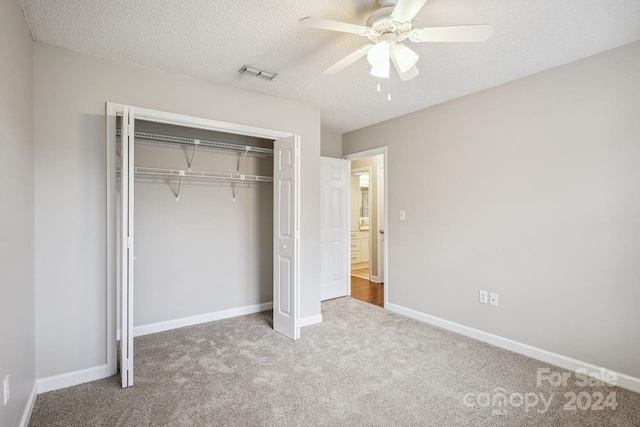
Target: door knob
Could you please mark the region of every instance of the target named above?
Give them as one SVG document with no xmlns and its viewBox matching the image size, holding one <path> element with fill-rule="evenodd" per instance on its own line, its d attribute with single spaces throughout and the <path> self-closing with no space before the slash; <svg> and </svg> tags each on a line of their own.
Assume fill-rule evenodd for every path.
<svg viewBox="0 0 640 427">
<path fill-rule="evenodd" d="M 380 234 L 384 234 L 384 230 L 380 230 L 379 232 Z"/>
</svg>

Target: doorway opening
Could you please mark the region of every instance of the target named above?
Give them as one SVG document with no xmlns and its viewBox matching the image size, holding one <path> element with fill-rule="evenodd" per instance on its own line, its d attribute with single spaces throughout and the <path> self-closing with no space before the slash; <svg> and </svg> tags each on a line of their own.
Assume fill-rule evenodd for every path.
<svg viewBox="0 0 640 427">
<path fill-rule="evenodd" d="M 386 147 L 346 156 L 343 157 L 350 162 L 349 192 L 349 215 L 350 233 L 349 243 L 350 295 L 354 298 L 385 308 L 388 299 L 388 284 L 385 265 L 387 259 L 385 232 L 386 228 L 387 182 L 385 173 L 386 159 Z"/>
</svg>

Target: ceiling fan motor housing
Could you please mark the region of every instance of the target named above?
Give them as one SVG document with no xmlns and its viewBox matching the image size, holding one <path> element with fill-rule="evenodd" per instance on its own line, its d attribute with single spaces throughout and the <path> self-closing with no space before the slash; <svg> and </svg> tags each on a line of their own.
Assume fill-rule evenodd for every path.
<svg viewBox="0 0 640 427">
<path fill-rule="evenodd" d="M 366 26 L 371 27 L 377 22 L 382 20 L 389 19 L 394 9 L 394 6 L 388 6 L 377 10 L 370 15 L 366 22 Z"/>
<path fill-rule="evenodd" d="M 368 19 L 366 23 L 367 27 L 370 27 L 372 31 L 367 36 L 371 41 L 376 42 L 380 41 L 385 34 L 396 34 L 399 42 L 407 38 L 413 28 L 411 22 L 403 23 L 399 23 L 390 18 L 394 10 L 394 5 L 391 6 L 386 6 L 373 13 Z"/>
</svg>

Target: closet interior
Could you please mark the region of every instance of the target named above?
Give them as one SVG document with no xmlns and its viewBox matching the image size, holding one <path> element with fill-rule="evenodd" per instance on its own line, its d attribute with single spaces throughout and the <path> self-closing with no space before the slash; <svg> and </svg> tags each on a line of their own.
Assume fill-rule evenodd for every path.
<svg viewBox="0 0 640 427">
<path fill-rule="evenodd" d="M 180 319 L 271 302 L 273 297 L 273 157 L 274 141 L 258 138 L 140 120 L 135 120 L 134 135 L 135 265 L 134 316 L 134 336 L 157 331 L 160 325 Z M 120 166 L 122 126 L 120 117 L 117 122 L 116 146 Z M 118 166 L 118 189 L 120 189 L 122 172 Z"/>
<path fill-rule="evenodd" d="M 273 309 L 272 329 L 293 340 L 300 339 L 299 313 L 300 213 L 300 136 L 291 133 L 111 103 L 107 103 L 107 244 L 108 282 L 113 284 L 113 312 L 118 320 L 108 321 L 107 357 L 109 366 L 115 367 L 116 353 L 119 361 L 122 387 L 132 387 L 134 375 L 134 337 Z"/>
</svg>

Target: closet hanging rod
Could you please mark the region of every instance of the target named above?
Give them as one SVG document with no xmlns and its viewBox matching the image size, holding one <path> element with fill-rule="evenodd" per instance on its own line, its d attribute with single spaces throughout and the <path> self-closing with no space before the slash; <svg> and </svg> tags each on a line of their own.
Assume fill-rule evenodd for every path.
<svg viewBox="0 0 640 427">
<path fill-rule="evenodd" d="M 208 147 L 218 149 L 255 153 L 273 156 L 273 149 L 259 147 L 247 145 L 234 144 L 222 142 L 195 139 L 157 134 L 142 132 L 135 132 L 135 138 L 145 141 L 150 141 L 168 144 L 175 144 L 192 146 L 197 145 L 201 147 Z M 116 132 L 116 136 L 121 137 L 121 131 L 119 128 Z"/>
<path fill-rule="evenodd" d="M 189 179 L 193 178 L 198 179 L 219 180 L 239 182 L 273 182 L 273 177 L 265 176 L 241 174 L 237 173 L 208 172 L 200 171 L 190 171 L 159 168 L 139 167 L 134 167 L 134 174 L 139 175 L 158 176 Z M 120 173 L 120 167 L 118 167 L 116 172 Z"/>
</svg>

